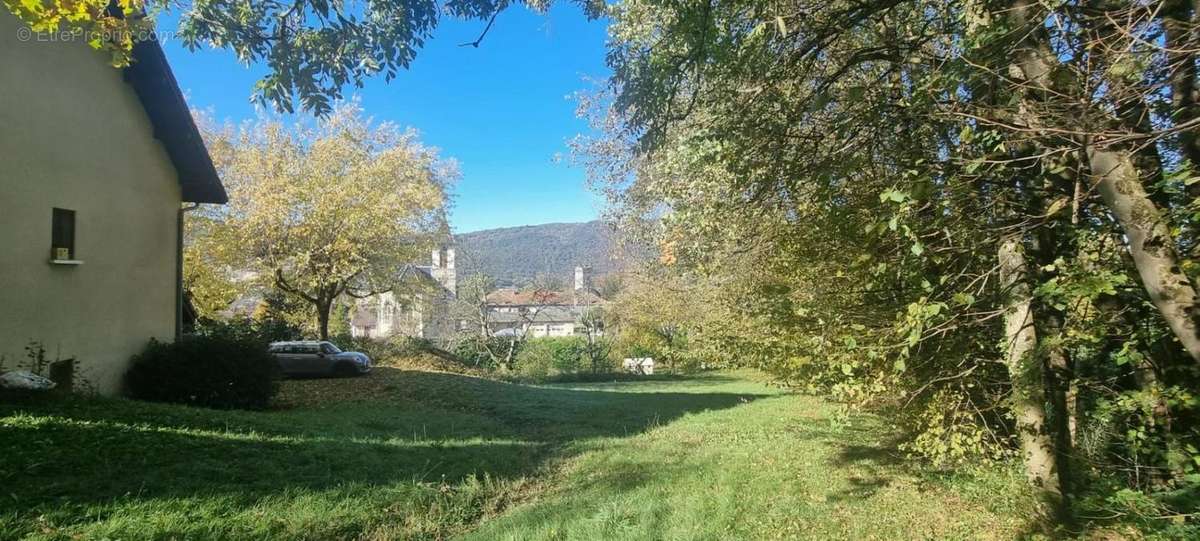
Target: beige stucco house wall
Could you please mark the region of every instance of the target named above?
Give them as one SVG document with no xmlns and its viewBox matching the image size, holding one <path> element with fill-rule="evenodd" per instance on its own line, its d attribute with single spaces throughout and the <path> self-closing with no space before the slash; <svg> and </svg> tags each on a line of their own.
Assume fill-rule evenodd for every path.
<svg viewBox="0 0 1200 541">
<path fill-rule="evenodd" d="M 48 42 L 21 38 L 27 35 L 14 16 L 0 8 L 0 352 L 9 370 L 25 357 L 24 347 L 33 340 L 43 345 L 51 357 L 76 358 L 76 380 L 86 380 L 104 394 L 117 392 L 130 356 L 141 350 L 150 338 L 169 340 L 175 335 L 177 227 L 181 198 L 179 175 L 162 142 L 155 138 L 149 114 L 122 70 L 107 66 L 104 55 L 79 42 Z M 82 265 L 51 264 L 51 215 L 54 207 L 75 211 L 75 257 Z"/>
</svg>

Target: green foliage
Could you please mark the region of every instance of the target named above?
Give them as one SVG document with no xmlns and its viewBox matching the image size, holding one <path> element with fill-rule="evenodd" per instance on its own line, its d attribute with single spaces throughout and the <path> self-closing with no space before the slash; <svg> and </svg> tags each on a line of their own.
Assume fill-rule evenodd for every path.
<svg viewBox="0 0 1200 541">
<path fill-rule="evenodd" d="M 622 344 L 622 349 L 618 350 L 621 357 L 626 358 L 640 358 L 653 357 L 658 354 L 658 350 L 652 346 L 632 340 Z"/>
<path fill-rule="evenodd" d="M 715 290 L 693 276 L 678 276 L 658 271 L 649 270 L 633 277 L 623 288 L 612 306 L 606 309 L 605 328 L 614 331 L 617 337 L 612 349 L 616 358 L 639 357 L 653 357 L 656 362 L 656 370 L 687 371 L 715 363 L 713 343 L 727 339 L 725 313 L 714 309 Z"/>
<path fill-rule="evenodd" d="M 285 320 L 272 317 L 258 319 L 250 318 L 235 318 L 227 320 L 200 318 L 196 323 L 194 334 L 207 337 L 240 341 L 247 341 L 259 343 L 264 347 L 272 342 L 279 341 L 301 340 L 307 337 L 301 328 Z"/>
<path fill-rule="evenodd" d="M 661 257 L 618 309 L 625 352 L 637 344 L 672 364 L 729 364 L 761 367 L 789 385 L 885 413 L 908 434 L 903 449 L 937 464 L 953 465 L 1011 458 L 1019 441 L 1046 438 L 1059 453 L 1028 459 L 1041 491 L 1058 480 L 1037 469 L 1060 460 L 1082 502 L 1119 494 L 1130 507 L 1119 516 L 1152 516 L 1125 489 L 1160 503 L 1153 512 L 1190 527 L 1197 521 L 1194 503 L 1160 500 L 1154 495 L 1186 485 L 1200 437 L 1200 422 L 1190 393 L 1200 382 L 1190 322 L 1161 304 L 1166 296 L 1195 312 L 1195 254 L 1200 243 L 1195 168 L 1181 158 L 1198 154 L 1189 125 L 1197 111 L 1166 104 L 1174 79 L 1158 66 L 1180 61 L 1163 47 L 1145 45 L 1143 32 L 1163 39 L 1193 14 L 1183 3 L 1173 15 L 1147 8 L 1137 23 L 1120 23 L 1079 3 L 861 3 L 837 1 L 806 5 L 799 16 L 768 2 L 676 3 L 632 0 L 613 6 L 612 83 L 583 103 L 601 137 L 576 141 L 576 150 L 614 206 L 613 220 Z M 1106 140 L 1118 128 L 1126 140 L 1103 147 L 1125 169 L 1104 171 L 1089 141 Z M 1135 256 L 1147 246 L 1165 263 L 1157 267 Z"/>
<path fill-rule="evenodd" d="M 350 307 L 348 303 L 336 301 L 330 311 L 330 317 L 328 330 L 329 336 L 342 336 L 350 334 Z"/>
<path fill-rule="evenodd" d="M 924 403 L 924 409 L 918 413 L 918 418 L 909 422 L 916 432 L 911 440 L 902 444 L 900 448 L 926 459 L 936 466 L 945 467 L 960 467 L 981 462 L 996 461 L 1013 456 L 1012 444 L 1007 435 L 999 435 L 984 423 L 979 423 L 975 417 L 979 413 L 970 405 L 971 397 L 948 389 L 939 391 Z"/>
<path fill-rule="evenodd" d="M 440 160 L 436 151 L 421 144 L 414 133 L 366 118 L 357 103 L 344 103 L 313 125 L 286 126 L 276 118 L 242 126 L 240 130 L 206 126 L 203 135 L 231 199 L 225 207 L 200 210 L 203 226 L 193 229 L 190 250 L 204 255 L 193 260 L 219 268 L 207 274 L 229 274 L 231 269 L 253 272 L 260 289 L 284 293 L 309 307 L 320 337 L 328 337 L 330 310 L 348 295 L 360 297 L 395 287 L 397 268 L 428 254 L 428 248 L 446 232 L 446 187 L 457 175 L 454 164 Z M 264 163 L 281 164 L 277 167 L 263 167 Z"/>
<path fill-rule="evenodd" d="M 390 359 L 413 357 L 420 354 L 429 352 L 434 349 L 434 345 L 427 339 L 403 336 L 394 336 L 384 340 L 379 340 L 353 337 L 347 334 L 330 337 L 330 341 L 345 351 L 358 351 L 366 354 L 375 362 L 385 362 Z"/>
<path fill-rule="evenodd" d="M 1181 478 L 1176 486 L 1168 490 L 1148 491 L 1132 489 L 1115 476 L 1095 480 L 1078 503 L 1079 513 L 1091 516 L 1105 517 L 1105 521 L 1114 527 L 1131 526 L 1140 530 L 1146 539 L 1161 540 L 1175 540 L 1194 539 L 1200 536 L 1200 527 L 1188 520 L 1190 511 L 1183 513 L 1178 511 L 1200 509 L 1200 476 L 1191 475 Z"/>
<path fill-rule="evenodd" d="M 225 310 L 242 295 L 249 293 L 247 285 L 234 280 L 219 257 L 220 253 L 210 250 L 199 241 L 212 235 L 220 226 L 220 220 L 202 213 L 190 212 L 184 218 L 183 286 L 189 297 L 191 304 L 201 317 L 213 318 Z"/>
<path fill-rule="evenodd" d="M 509 337 L 486 337 L 473 334 L 456 340 L 451 352 L 469 366 L 491 370 L 502 368 L 494 354 L 512 355 L 513 359 L 519 355 L 524 343 Z"/>
<path fill-rule="evenodd" d="M 113 67 L 125 67 L 133 60 L 132 49 L 135 43 L 146 38 L 154 28 L 153 21 L 143 17 L 124 17 L 119 13 L 140 13 L 151 3 L 144 0 L 98 0 L 50 1 L 4 0 L 5 7 L 28 25 L 33 32 L 62 39 L 63 32 L 68 32 L 93 48 L 105 51 Z"/>
<path fill-rule="evenodd" d="M 552 345 L 545 343 L 540 339 L 527 341 L 516 357 L 516 374 L 522 379 L 532 381 L 542 381 L 556 371 L 556 350 Z"/>
<path fill-rule="evenodd" d="M 544 337 L 527 340 L 516 358 L 516 373 L 521 378 L 533 381 L 541 381 L 560 374 L 572 374 L 590 369 L 590 361 L 585 358 L 587 343 L 583 337 Z"/>
<path fill-rule="evenodd" d="M 125 376 L 125 387 L 129 396 L 137 399 L 158 402 L 166 402 L 220 409 L 267 409 L 278 388 L 278 366 L 274 358 L 268 353 L 262 341 L 226 333 L 215 333 L 206 335 L 185 336 L 173 343 L 163 343 L 152 339 L 143 352 L 133 357 L 130 367 Z"/>
<path fill-rule="evenodd" d="M 581 337 L 551 337 L 534 340 L 536 344 L 548 346 L 551 351 L 554 369 L 561 373 L 572 373 L 590 369 L 586 355 L 587 340 Z"/>
</svg>

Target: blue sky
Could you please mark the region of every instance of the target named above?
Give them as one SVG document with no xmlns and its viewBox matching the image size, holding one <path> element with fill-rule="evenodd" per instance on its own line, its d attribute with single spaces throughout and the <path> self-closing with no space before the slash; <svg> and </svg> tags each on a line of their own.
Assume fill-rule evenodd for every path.
<svg viewBox="0 0 1200 541">
<path fill-rule="evenodd" d="M 610 73 L 604 63 L 606 22 L 588 21 L 574 5 L 560 4 L 543 16 L 518 6 L 501 13 L 479 48 L 457 46 L 476 39 L 486 22 L 444 19 L 409 69 L 388 83 L 380 77 L 369 80 L 363 89 L 346 89 L 358 96 L 367 115 L 418 129 L 425 144 L 440 148 L 442 157 L 458 159 L 462 175 L 456 186 L 451 221 L 454 232 L 539 223 L 586 221 L 597 217 L 603 201 L 585 188 L 585 171 L 554 158 L 569 153 L 565 142 L 588 127 L 575 116 L 573 93 L 593 87 L 587 79 L 603 80 Z M 187 51 L 178 42 L 163 44 L 177 79 L 192 107 L 212 112 L 217 120 L 239 120 L 256 117 L 255 107 L 249 102 L 252 86 L 262 72 L 261 68 L 241 66 L 228 51 Z M 174 28 L 170 16 L 159 21 L 162 29 Z"/>
</svg>

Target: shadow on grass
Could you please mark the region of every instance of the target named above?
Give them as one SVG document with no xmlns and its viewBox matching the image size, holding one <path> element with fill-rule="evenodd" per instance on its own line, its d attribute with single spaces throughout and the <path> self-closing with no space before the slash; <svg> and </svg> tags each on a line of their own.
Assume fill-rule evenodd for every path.
<svg viewBox="0 0 1200 541">
<path fill-rule="evenodd" d="M 684 374 L 664 373 L 643 375 L 630 373 L 602 373 L 598 374 L 582 373 L 568 374 L 551 377 L 543 383 L 549 385 L 566 385 L 580 383 L 640 383 L 663 382 L 679 382 L 686 381 L 692 387 L 722 385 L 740 381 L 736 378 L 722 375 L 708 374 Z"/>
<path fill-rule="evenodd" d="M 830 495 L 830 501 L 846 501 L 871 498 L 880 490 L 892 484 L 897 475 L 909 474 L 909 464 L 897 447 L 900 440 L 881 442 L 864 442 L 855 431 L 841 430 L 844 434 L 841 441 L 837 442 L 838 452 L 831 460 L 833 466 L 842 469 L 848 469 L 857 473 L 848 477 L 849 487 Z"/>
<path fill-rule="evenodd" d="M 670 535 L 664 530 L 674 522 L 665 516 L 678 504 L 683 511 L 691 502 L 676 502 L 671 498 L 654 498 L 646 493 L 666 494 L 676 482 L 684 482 L 696 475 L 706 475 L 705 470 L 716 465 L 686 465 L 649 457 L 647 461 L 621 460 L 608 461 L 582 479 L 571 484 L 568 493 L 545 499 L 484 524 L 481 529 L 464 536 L 464 540 L 487 539 L 661 539 L 684 538 L 678 534 Z M 725 537 L 700 535 L 696 538 L 739 538 L 724 531 Z M 698 530 L 704 530 L 706 525 L 695 525 Z"/>
<path fill-rule="evenodd" d="M 924 488 L 938 487 L 953 492 L 962 492 L 966 486 L 974 486 L 976 491 L 983 490 L 997 494 L 1005 493 L 1012 488 L 1002 485 L 987 484 L 995 480 L 980 479 L 971 469 L 962 467 L 954 468 L 936 467 L 918 458 L 907 457 L 900 449 L 901 443 L 907 439 L 904 435 L 892 433 L 889 438 L 880 440 L 866 437 L 871 432 L 864 422 L 853 430 L 847 430 L 842 441 L 838 443 L 838 452 L 830 461 L 832 466 L 854 472 L 848 479 L 851 486 L 830 496 L 830 500 L 847 502 L 872 498 L 880 491 L 895 484 L 914 482 Z M 1027 539 L 1052 533 L 1052 527 L 1046 523 L 1044 516 L 1035 513 L 1026 516 L 1017 539 Z M 1010 514 L 1013 510 L 1000 508 L 993 511 L 998 515 Z M 990 498 L 982 503 L 989 508 L 994 501 Z"/>
<path fill-rule="evenodd" d="M 351 484 L 384 485 L 400 482 L 456 483 L 470 477 L 513 478 L 535 473 L 549 457 L 569 452 L 571 442 L 592 438 L 632 435 L 692 412 L 729 408 L 760 397 L 747 394 L 592 391 L 523 386 L 458 375 L 381 368 L 366 378 L 300 381 L 300 390 L 327 383 L 346 392 L 317 407 L 261 412 L 228 412 L 110 399 L 68 399 L 0 405 L 0 514 L 21 514 L 124 499 L 146 500 L 177 497 L 224 496 L 249 504 L 264 497 L 297 489 L 323 489 Z"/>
<path fill-rule="evenodd" d="M 885 467 L 895 467 L 907 463 L 897 447 L 897 442 L 890 442 L 885 444 L 869 445 L 851 443 L 842 446 L 835 462 L 840 465 L 855 464 L 863 465 L 874 468 Z"/>
<path fill-rule="evenodd" d="M 707 392 L 621 392 L 619 386 L 595 386 L 588 390 L 547 386 L 532 386 L 448 373 L 413 371 L 381 366 L 365 378 L 293 382 L 305 389 L 286 398 L 325 408 L 366 400 L 378 400 L 419 407 L 430 407 L 463 414 L 484 416 L 494 421 L 490 428 L 480 427 L 474 436 L 519 435 L 523 438 L 552 443 L 583 438 L 632 435 L 656 425 L 669 423 L 683 414 L 731 407 L 767 396 L 754 394 Z M 698 382 L 714 381 L 721 376 L 705 376 L 698 379 L 676 378 L 672 380 L 686 381 L 689 388 L 696 389 Z M 296 394 L 327 395 L 315 405 Z"/>
<path fill-rule="evenodd" d="M 35 425 L 0 428 L 0 448 L 6 460 L 0 467 L 0 482 L 7 498 L 0 499 L 0 514 L 45 502 L 68 503 L 102 502 L 116 498 L 151 498 L 232 495 L 249 501 L 290 488 L 321 489 L 352 483 L 385 484 L 397 481 L 452 482 L 484 472 L 497 478 L 521 475 L 530 455 L 536 455 L 540 444 L 518 441 L 361 441 L 308 437 L 274 437 L 242 432 L 190 432 L 110 422 L 77 423 L 72 420 L 53 420 Z"/>
</svg>

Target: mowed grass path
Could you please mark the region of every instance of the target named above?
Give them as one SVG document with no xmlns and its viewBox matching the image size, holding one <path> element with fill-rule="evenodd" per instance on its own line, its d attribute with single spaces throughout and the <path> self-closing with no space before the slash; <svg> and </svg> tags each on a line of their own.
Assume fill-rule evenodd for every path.
<svg viewBox="0 0 1200 541">
<path fill-rule="evenodd" d="M 1002 471 L 949 475 L 914 469 L 887 445 L 893 435 L 872 416 L 838 417 L 833 406 L 815 398 L 780 392 L 755 380 L 754 372 L 724 373 L 623 383 L 523 386 L 460 375 L 382 367 L 366 379 L 285 381 L 281 409 L 267 412 L 222 412 L 113 399 L 0 404 L 0 539 L 438 539 L 464 536 L 471 539 L 1011 539 L 1026 533 L 1031 518 L 1019 477 Z"/>
</svg>

